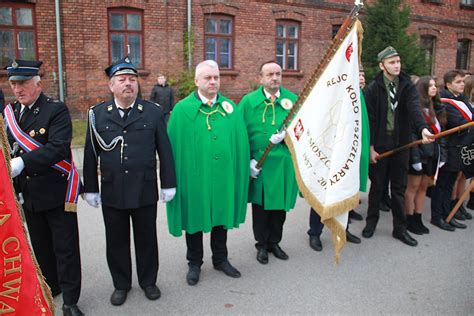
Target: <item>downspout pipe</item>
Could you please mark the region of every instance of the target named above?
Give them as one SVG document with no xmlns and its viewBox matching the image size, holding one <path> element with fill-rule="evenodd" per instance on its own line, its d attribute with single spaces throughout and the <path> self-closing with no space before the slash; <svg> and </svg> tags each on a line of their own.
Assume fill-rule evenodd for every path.
<svg viewBox="0 0 474 316">
<path fill-rule="evenodd" d="M 188 59 L 188 70 L 192 70 L 192 56 L 191 51 L 192 45 L 191 41 L 192 25 L 192 0 L 187 0 L 187 39 Z"/>
<path fill-rule="evenodd" d="M 57 46 L 58 64 L 58 68 L 59 90 L 59 97 L 60 101 L 64 102 L 64 83 L 63 74 L 62 53 L 62 46 L 60 20 L 60 5 L 59 0 L 55 0 L 55 4 L 56 26 L 56 30 Z"/>
</svg>

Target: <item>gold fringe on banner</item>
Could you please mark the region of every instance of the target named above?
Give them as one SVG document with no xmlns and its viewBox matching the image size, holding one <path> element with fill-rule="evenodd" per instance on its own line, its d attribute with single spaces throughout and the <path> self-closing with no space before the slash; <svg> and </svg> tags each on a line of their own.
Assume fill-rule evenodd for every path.
<svg viewBox="0 0 474 316">
<path fill-rule="evenodd" d="M 23 233 L 28 241 L 28 249 L 33 261 L 41 290 L 48 306 L 53 316 L 55 313 L 55 306 L 51 291 L 45 280 L 35 256 L 32 247 L 28 232 L 24 223 L 26 223 L 23 209 L 17 198 L 15 197 L 16 201 L 16 205 L 20 216 Z M 15 192 L 13 188 L 13 183 L 11 178 L 10 155 L 8 140 L 7 136 L 5 132 L 5 124 L 2 115 L 0 115 L 0 147 L 4 156 L 8 173 L 10 176 L 10 184 L 13 192 Z"/>
</svg>

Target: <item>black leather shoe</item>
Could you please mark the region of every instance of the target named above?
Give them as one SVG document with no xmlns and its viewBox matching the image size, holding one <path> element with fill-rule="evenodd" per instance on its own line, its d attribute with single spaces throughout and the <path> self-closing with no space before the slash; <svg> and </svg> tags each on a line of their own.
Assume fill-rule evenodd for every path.
<svg viewBox="0 0 474 316">
<path fill-rule="evenodd" d="M 461 207 L 459 208 L 459 212 L 461 212 L 465 218 L 465 219 L 470 220 L 472 220 L 473 217 L 472 216 L 465 208 L 464 205 L 461 204 Z"/>
<path fill-rule="evenodd" d="M 464 221 L 465 219 L 466 221 L 466 218 L 458 208 L 458 211 L 455 213 L 454 218 L 455 219 Z"/>
<path fill-rule="evenodd" d="M 392 234 L 393 237 L 401 241 L 407 245 L 412 246 L 417 246 L 417 241 L 410 236 L 408 232 L 404 231 L 405 232 L 394 231 Z"/>
<path fill-rule="evenodd" d="M 269 249 L 268 248 L 268 253 L 269 252 L 273 253 L 276 258 L 283 260 L 288 260 L 289 258 L 289 256 L 283 251 L 279 245 L 275 245 L 273 248 Z"/>
<path fill-rule="evenodd" d="M 458 222 L 453 218 L 449 223 L 449 225 L 450 225 L 455 228 L 464 229 L 467 227 L 466 225 Z"/>
<path fill-rule="evenodd" d="M 361 239 L 354 235 L 350 233 L 350 232 L 346 230 L 346 241 L 352 243 L 359 244 L 361 243 Z"/>
<path fill-rule="evenodd" d="M 85 314 L 78 308 L 79 307 L 75 304 L 71 305 L 64 305 L 62 306 L 63 314 L 65 316 L 82 316 Z"/>
<path fill-rule="evenodd" d="M 455 231 L 455 228 L 450 225 L 444 221 L 440 219 L 438 220 L 431 220 L 431 224 L 438 227 L 443 230 L 450 231 Z"/>
<path fill-rule="evenodd" d="M 349 218 L 353 220 L 360 221 L 364 220 L 363 219 L 362 215 L 358 213 L 354 210 L 350 210 L 352 211 L 349 211 Z"/>
<path fill-rule="evenodd" d="M 241 273 L 236 269 L 232 266 L 228 260 L 225 261 L 217 265 L 214 265 L 214 269 L 224 272 L 227 276 L 235 278 L 239 278 L 241 277 Z"/>
<path fill-rule="evenodd" d="M 266 249 L 262 248 L 258 249 L 257 255 L 256 257 L 257 261 L 261 263 L 262 264 L 267 264 L 268 262 L 268 253 Z"/>
<path fill-rule="evenodd" d="M 371 238 L 374 234 L 375 230 L 375 226 L 367 225 L 366 225 L 362 232 L 362 236 L 366 238 Z"/>
<path fill-rule="evenodd" d="M 110 300 L 111 304 L 117 306 L 122 305 L 125 301 L 127 297 L 128 293 L 129 290 L 123 290 L 115 289 L 111 296 Z"/>
<path fill-rule="evenodd" d="M 156 285 L 151 285 L 153 286 L 148 286 L 143 289 L 146 297 L 150 300 L 155 300 L 159 299 L 161 295 L 161 291 L 160 290 Z"/>
<path fill-rule="evenodd" d="M 322 251 L 323 248 L 322 245 L 320 238 L 320 236 L 311 236 L 310 234 L 309 240 L 309 244 L 312 249 L 316 251 Z"/>
<path fill-rule="evenodd" d="M 188 272 L 186 276 L 186 280 L 189 285 L 192 286 L 196 285 L 199 281 L 199 280 L 201 269 L 199 266 L 191 265 L 190 264 Z"/>
</svg>

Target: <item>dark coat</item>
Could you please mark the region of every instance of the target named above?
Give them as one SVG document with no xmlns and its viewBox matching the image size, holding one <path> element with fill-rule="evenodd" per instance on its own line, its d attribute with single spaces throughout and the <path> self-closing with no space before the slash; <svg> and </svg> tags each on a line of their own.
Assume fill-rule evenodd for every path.
<svg viewBox="0 0 474 316">
<path fill-rule="evenodd" d="M 399 84 L 396 97 L 398 101 L 398 105 L 395 111 L 394 122 L 394 146 L 397 147 L 404 145 L 410 142 L 411 136 L 410 119 L 418 135 L 421 135 L 421 130 L 428 127 L 421 113 L 418 93 L 409 76 L 404 73 L 400 73 L 399 78 Z M 388 149 L 384 147 L 386 143 L 386 135 L 388 103 L 387 90 L 384 83 L 382 72 L 370 83 L 365 92 L 365 99 L 368 112 L 370 127 L 370 139 L 371 143 L 374 147 L 375 151 L 379 152 Z"/>
<path fill-rule="evenodd" d="M 474 128 L 470 128 L 463 131 L 452 134 L 447 137 L 447 144 L 448 158 L 444 170 L 456 172 L 461 170 L 461 147 L 471 143 L 474 141 Z M 447 125 L 446 129 L 450 129 L 464 124 L 469 122 L 462 115 L 455 107 L 448 103 L 443 103 L 447 116 Z M 450 92 L 448 90 L 440 91 L 440 96 L 443 98 L 447 98 L 457 100 L 463 102 L 474 114 L 474 110 L 470 104 L 468 98 L 463 95 L 456 97 Z"/>
<path fill-rule="evenodd" d="M 173 110 L 174 104 L 173 91 L 169 85 L 165 84 L 164 86 L 156 84 L 153 88 L 151 93 L 150 100 L 154 102 L 159 104 L 162 108 L 164 113 L 167 114 Z"/>
<path fill-rule="evenodd" d="M 60 161 L 71 158 L 70 146 L 72 135 L 72 127 L 71 118 L 68 109 L 64 103 L 47 97 L 42 92 L 36 102 L 26 115 L 20 128 L 44 146 L 30 152 L 25 152 L 20 148 L 15 152 L 14 157 L 22 157 L 25 167 L 21 174 L 15 178 L 15 186 L 18 192 L 22 192 L 27 208 L 32 211 L 44 211 L 59 207 L 65 203 L 68 176 L 50 167 Z M 12 105 L 16 117 L 18 118 L 22 106 L 18 101 Z M 9 145 L 13 147 L 14 139 L 8 130 Z"/>
<path fill-rule="evenodd" d="M 4 112 L 3 111 L 5 103 L 5 100 L 4 95 L 2 90 L 0 88 L 0 112 Z"/>
<path fill-rule="evenodd" d="M 84 192 L 99 192 L 98 175 L 97 168 L 98 162 L 100 156 L 101 185 L 101 198 L 104 205 L 119 209 L 134 209 L 158 202 L 157 167 L 156 152 L 160 159 L 160 172 L 161 188 L 171 188 L 176 187 L 176 180 L 174 162 L 171 148 L 165 125 L 163 111 L 155 104 L 141 99 L 137 99 L 126 121 L 121 118 L 118 110 L 113 101 L 104 102 L 91 108 L 95 116 L 95 127 L 102 138 L 108 145 L 116 136 L 123 136 L 124 140 L 123 144 L 122 163 L 121 159 L 121 145 L 120 141 L 112 151 L 105 151 L 101 149 L 89 125 L 87 131 L 84 153 Z"/>
</svg>

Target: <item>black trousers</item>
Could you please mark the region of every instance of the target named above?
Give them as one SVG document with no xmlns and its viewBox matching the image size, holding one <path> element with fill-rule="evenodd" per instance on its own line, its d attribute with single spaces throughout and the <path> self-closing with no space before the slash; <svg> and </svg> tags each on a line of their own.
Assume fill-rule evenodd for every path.
<svg viewBox="0 0 474 316">
<path fill-rule="evenodd" d="M 63 297 L 63 303 L 69 305 L 76 304 L 79 299 L 81 288 L 81 267 L 79 241 L 77 214 L 72 212 L 64 212 L 64 206 L 43 212 L 32 212 L 24 206 L 24 212 L 33 248 L 36 258 L 48 285 L 53 289 L 61 288 Z"/>
<path fill-rule="evenodd" d="M 452 207 L 451 202 L 451 197 L 453 189 L 458 173 L 459 172 L 453 171 L 446 171 L 445 168 L 441 168 L 439 172 L 438 177 L 436 184 L 432 189 L 431 196 L 431 218 L 433 221 L 444 220 L 448 216 L 450 211 Z"/>
<path fill-rule="evenodd" d="M 283 229 L 283 225 L 285 221 L 286 217 L 286 211 L 282 210 L 265 210 L 264 207 L 257 204 L 252 204 L 253 229 L 254 237 L 257 242 L 255 246 L 259 249 L 262 248 L 267 249 L 271 249 L 277 245 L 282 239 Z"/>
<path fill-rule="evenodd" d="M 226 244 L 227 240 L 227 230 L 222 226 L 214 226 L 211 232 L 211 241 L 212 259 L 213 265 L 218 265 L 224 261 L 228 260 L 228 253 Z M 191 234 L 186 233 L 186 237 L 187 253 L 186 257 L 188 261 L 188 265 L 198 266 L 200 267 L 203 263 L 203 232 L 198 232 Z"/>
<path fill-rule="evenodd" d="M 158 249 L 156 225 L 157 209 L 157 203 L 132 210 L 117 209 L 103 205 L 102 208 L 106 231 L 106 250 L 108 266 L 112 276 L 114 287 L 121 290 L 127 290 L 131 288 L 132 278 L 132 269 L 130 243 L 130 219 L 132 220 L 138 281 L 139 285 L 143 288 L 156 284 L 158 269 Z"/>
<path fill-rule="evenodd" d="M 310 210 L 309 221 L 309 225 L 310 227 L 308 231 L 308 235 L 313 236 L 320 236 L 325 225 L 321 223 L 321 218 L 319 214 L 312 208 Z"/>
<path fill-rule="evenodd" d="M 406 231 L 406 218 L 404 208 L 404 195 L 406 190 L 409 155 L 409 151 L 404 151 L 380 160 L 375 164 L 370 165 L 371 170 L 370 175 L 371 184 L 369 194 L 369 202 L 366 221 L 367 225 L 373 227 L 377 225 L 379 218 L 379 205 L 383 196 L 384 186 L 387 170 L 390 183 L 391 206 L 393 219 L 393 230 L 400 232 Z"/>
</svg>

